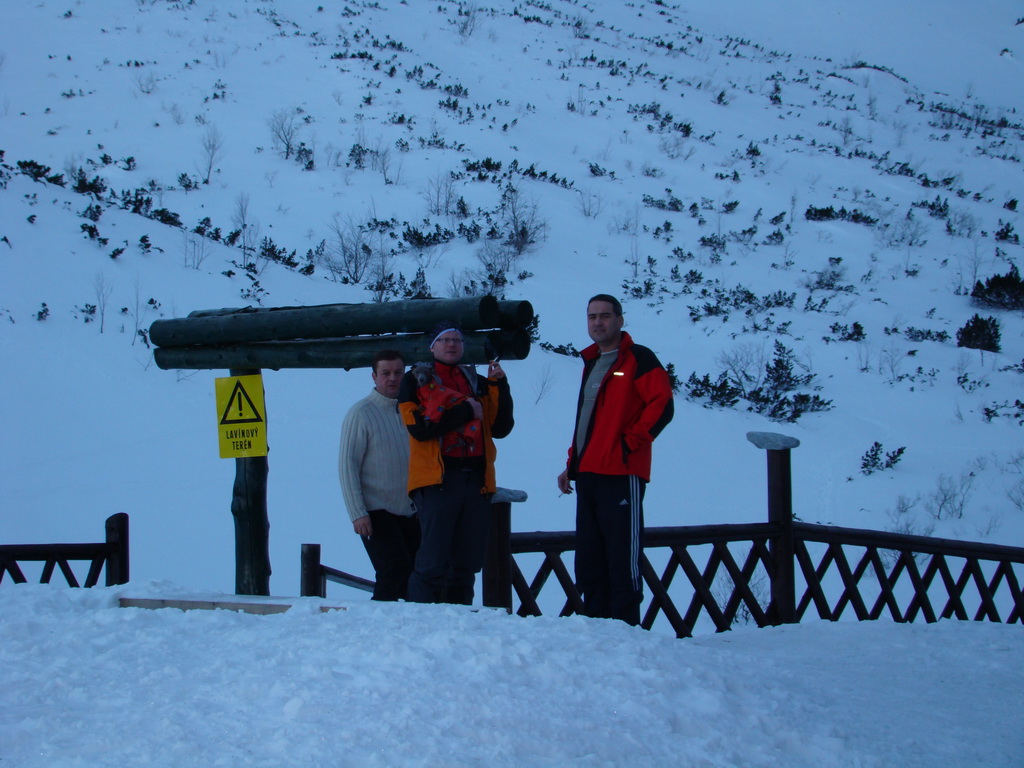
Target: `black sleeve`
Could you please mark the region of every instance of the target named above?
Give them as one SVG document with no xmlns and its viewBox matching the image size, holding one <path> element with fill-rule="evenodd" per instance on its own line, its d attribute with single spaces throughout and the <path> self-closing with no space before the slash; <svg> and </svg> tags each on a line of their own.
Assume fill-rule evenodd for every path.
<svg viewBox="0 0 1024 768">
<path fill-rule="evenodd" d="M 498 407 L 496 416 L 491 428 L 491 434 L 494 439 L 501 439 L 510 434 L 514 426 L 514 405 L 507 377 L 504 377 L 493 383 L 488 380 L 488 384 L 492 389 L 492 394 L 496 394 L 498 398 Z"/>
</svg>

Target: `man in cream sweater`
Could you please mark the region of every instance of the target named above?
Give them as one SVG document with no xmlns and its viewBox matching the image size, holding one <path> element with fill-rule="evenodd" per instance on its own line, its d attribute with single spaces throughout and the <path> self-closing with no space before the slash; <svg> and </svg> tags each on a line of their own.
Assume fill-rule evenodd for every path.
<svg viewBox="0 0 1024 768">
<path fill-rule="evenodd" d="M 407 491 L 410 448 L 408 433 L 398 412 L 397 396 L 406 365 L 399 352 L 383 349 L 374 356 L 372 374 L 374 386 L 369 395 L 353 405 L 343 420 L 339 460 L 339 475 L 344 501 L 355 532 L 360 535 L 376 573 L 373 600 L 397 600 L 406 598 L 408 583 L 420 541 L 420 527 Z"/>
</svg>

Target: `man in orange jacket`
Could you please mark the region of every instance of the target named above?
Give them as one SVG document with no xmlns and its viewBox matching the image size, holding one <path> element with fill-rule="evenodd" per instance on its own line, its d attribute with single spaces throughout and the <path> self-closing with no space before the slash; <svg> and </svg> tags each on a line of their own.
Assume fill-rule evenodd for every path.
<svg viewBox="0 0 1024 768">
<path fill-rule="evenodd" d="M 650 349 L 634 343 L 630 335 L 622 330 L 624 322 L 621 304 L 615 297 L 601 293 L 589 300 L 587 312 L 588 334 L 594 343 L 582 351 L 584 370 L 577 408 L 576 427 L 565 470 L 558 476 L 557 483 L 563 494 L 573 493 L 572 481 L 576 481 L 577 499 L 575 568 L 577 586 L 583 596 L 585 614 L 598 618 L 617 618 L 635 626 L 640 623 L 640 606 L 643 595 L 639 561 L 643 545 L 643 496 L 650 477 L 652 443 L 674 415 L 673 395 L 667 372 Z"/>
<path fill-rule="evenodd" d="M 430 347 L 434 361 L 415 365 L 401 380 L 398 397 L 400 413 L 410 435 L 409 492 L 421 523 L 421 543 L 409 581 L 408 600 L 418 602 L 473 603 L 475 575 L 483 566 L 491 513 L 490 502 L 496 487 L 494 464 L 496 453 L 493 439 L 506 437 L 514 427 L 513 404 L 506 376 L 498 360 L 490 361 L 486 378 L 479 376 L 471 365 L 460 365 L 464 350 L 461 329 L 447 322 L 434 331 Z"/>
</svg>

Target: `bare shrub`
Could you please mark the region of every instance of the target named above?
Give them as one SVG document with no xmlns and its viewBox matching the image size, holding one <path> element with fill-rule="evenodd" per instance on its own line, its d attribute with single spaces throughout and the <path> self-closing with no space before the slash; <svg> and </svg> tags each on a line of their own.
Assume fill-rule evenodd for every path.
<svg viewBox="0 0 1024 768">
<path fill-rule="evenodd" d="M 571 23 L 574 38 L 579 39 L 587 39 L 591 36 L 591 32 L 589 23 L 583 16 L 577 16 L 572 19 Z"/>
<path fill-rule="evenodd" d="M 370 150 L 367 155 L 372 170 L 381 174 L 386 185 L 394 182 L 391 176 L 392 160 L 390 147 L 386 146 L 382 138 L 378 138 L 374 149 Z"/>
<path fill-rule="evenodd" d="M 800 281 L 800 285 L 810 292 L 817 290 L 838 292 L 850 290 L 850 286 L 842 284 L 846 276 L 846 267 L 837 262 L 841 260 L 833 257 L 827 267 L 813 273 Z"/>
<path fill-rule="evenodd" d="M 577 190 L 579 207 L 580 211 L 585 218 L 597 218 L 603 210 L 605 205 L 604 199 L 600 194 L 581 190 Z"/>
<path fill-rule="evenodd" d="M 1003 522 L 1003 517 L 998 514 L 988 515 L 988 519 L 982 524 L 975 526 L 975 530 L 979 538 L 983 539 L 990 539 L 1002 528 Z"/>
<path fill-rule="evenodd" d="M 609 234 L 624 234 L 637 236 L 639 232 L 640 222 L 640 217 L 639 206 L 633 206 L 622 213 L 613 217 L 608 228 Z"/>
<path fill-rule="evenodd" d="M 935 523 L 921 524 L 913 510 L 920 501 L 920 496 L 912 498 L 902 495 L 898 495 L 895 509 L 887 510 L 886 514 L 890 521 L 890 525 L 885 529 L 890 532 L 903 535 L 931 536 L 935 529 Z M 881 550 L 880 554 L 884 562 L 890 567 L 895 564 L 901 553 L 897 550 Z"/>
<path fill-rule="evenodd" d="M 367 290 L 371 292 L 372 300 L 377 303 L 385 301 L 394 291 L 394 252 L 387 248 L 377 248 L 369 247 L 368 260 L 366 271 Z"/>
<path fill-rule="evenodd" d="M 1019 480 L 1009 488 L 1006 492 L 1007 497 L 1011 503 L 1015 506 L 1018 511 L 1024 512 L 1024 480 Z"/>
<path fill-rule="evenodd" d="M 1019 475 L 1024 475 L 1024 451 L 1019 451 L 1007 458 L 1006 462 L 1001 464 L 1000 469 L 1001 473 L 1009 473 Z"/>
<path fill-rule="evenodd" d="M 470 38 L 478 28 L 480 23 L 480 11 L 475 3 L 460 3 L 457 13 L 457 18 L 454 23 L 459 36 L 465 39 Z"/>
<path fill-rule="evenodd" d="M 274 112 L 267 121 L 267 125 L 270 131 L 273 144 L 278 150 L 282 152 L 286 160 L 290 158 L 296 146 L 300 127 L 296 120 L 294 112 L 282 109 Z"/>
<path fill-rule="evenodd" d="M 981 251 L 981 239 L 972 239 L 972 246 L 970 251 L 957 257 L 958 269 L 954 287 L 957 294 L 969 294 L 980 278 L 982 270 L 987 260 Z"/>
<path fill-rule="evenodd" d="M 136 87 L 139 92 L 144 95 L 152 94 L 157 88 L 158 80 L 152 72 L 147 72 L 136 76 Z"/>
<path fill-rule="evenodd" d="M 534 384 L 535 399 L 534 404 L 538 404 L 552 389 L 555 383 L 550 362 L 546 362 L 536 378 Z"/>
<path fill-rule="evenodd" d="M 174 123 L 179 126 L 184 124 L 186 116 L 181 107 L 176 102 L 168 107 L 164 107 L 165 111 L 169 114 Z"/>
<path fill-rule="evenodd" d="M 141 327 L 144 312 L 147 306 L 142 297 L 141 283 L 137 274 L 133 283 L 133 298 L 131 307 L 126 307 L 128 316 L 133 320 L 132 345 L 133 347 L 144 332 Z"/>
<path fill-rule="evenodd" d="M 66 179 L 71 180 L 76 178 L 83 170 L 84 160 L 81 153 L 75 153 L 70 157 L 65 159 L 63 166 L 64 175 Z"/>
<path fill-rule="evenodd" d="M 858 370 L 861 372 L 866 373 L 870 372 L 872 366 L 871 361 L 871 349 L 865 344 L 857 344 L 855 348 L 856 349 L 858 364 Z"/>
<path fill-rule="evenodd" d="M 906 355 L 904 351 L 896 343 L 893 343 L 882 349 L 879 355 L 879 370 L 888 384 L 892 385 L 902 380 L 902 368 Z"/>
<path fill-rule="evenodd" d="M 202 149 L 200 173 L 203 175 L 203 184 L 209 184 L 213 169 L 216 163 L 219 159 L 223 148 L 223 137 L 215 125 L 210 124 L 207 128 L 201 142 Z"/>
<path fill-rule="evenodd" d="M 962 209 L 953 209 L 949 214 L 946 225 L 946 230 L 948 234 L 955 237 L 972 238 L 979 227 L 977 218 L 972 214 Z"/>
<path fill-rule="evenodd" d="M 249 213 L 249 195 L 243 192 L 237 195 L 235 201 L 235 209 L 232 215 L 232 224 L 239 233 L 238 245 L 243 255 L 242 263 L 243 269 L 248 269 L 255 264 L 256 246 L 259 240 L 260 228 L 259 223 L 251 219 Z"/>
<path fill-rule="evenodd" d="M 841 135 L 843 146 L 848 146 L 854 133 L 852 122 L 847 115 L 840 120 L 838 124 L 834 124 L 834 129 Z"/>
<path fill-rule="evenodd" d="M 749 391 L 760 387 L 766 367 L 769 361 L 769 354 L 765 344 L 746 343 L 739 345 L 731 350 L 720 353 L 716 361 L 719 366 L 727 373 L 730 379 L 744 391 Z"/>
<path fill-rule="evenodd" d="M 429 213 L 433 215 L 451 215 L 455 213 L 458 198 L 455 192 L 455 184 L 450 172 L 439 171 L 433 178 L 429 179 L 426 186 L 421 193 L 427 205 Z"/>
<path fill-rule="evenodd" d="M 449 298 L 459 298 L 468 296 L 479 295 L 480 293 L 472 272 L 469 270 L 464 270 L 458 273 L 451 271 L 446 288 L 446 293 Z"/>
<path fill-rule="evenodd" d="M 319 263 L 331 276 L 334 281 L 358 284 L 362 281 L 368 269 L 373 254 L 362 225 L 351 217 L 343 217 L 336 212 L 329 226 L 332 237 L 320 258 Z"/>
<path fill-rule="evenodd" d="M 504 296 L 504 291 L 508 281 L 508 276 L 513 270 L 519 258 L 519 253 L 514 246 L 504 242 L 489 240 L 476 252 L 476 256 L 482 268 L 477 277 L 485 293 L 494 295 L 500 298 Z"/>
<path fill-rule="evenodd" d="M 510 183 L 503 192 L 499 210 L 499 214 L 505 225 L 506 243 L 514 249 L 520 255 L 544 239 L 548 224 L 539 215 L 537 204 L 523 196 L 517 188 Z"/>
<path fill-rule="evenodd" d="M 96 301 L 97 312 L 100 319 L 100 333 L 104 333 L 105 323 L 105 313 L 112 290 L 112 286 L 108 284 L 103 273 L 96 273 L 94 280 L 94 286 Z"/>
<path fill-rule="evenodd" d="M 210 244 L 206 237 L 196 233 L 185 230 L 183 233 L 183 246 L 185 266 L 194 269 L 198 270 L 209 255 L 210 253 Z"/>
<path fill-rule="evenodd" d="M 924 505 L 927 512 L 937 520 L 950 519 L 962 519 L 974 485 L 975 475 L 971 472 L 962 472 L 958 478 L 954 478 L 941 473 L 936 484 L 936 488 L 927 498 Z"/>
<path fill-rule="evenodd" d="M 922 246 L 926 244 L 926 237 L 928 229 L 926 224 L 909 213 L 907 215 L 890 223 L 883 221 L 876 230 L 876 238 L 881 246 L 891 248 L 904 247 L 909 248 Z"/>
<path fill-rule="evenodd" d="M 748 585 L 756 602 L 763 612 L 770 604 L 770 583 L 766 573 L 760 565 L 749 580 Z M 730 573 L 723 568 L 714 580 L 712 591 L 718 606 L 724 611 L 736 590 L 735 582 Z M 750 625 L 755 623 L 755 618 L 746 601 L 740 601 L 732 625 Z"/>
<path fill-rule="evenodd" d="M 691 146 L 686 137 L 676 134 L 671 134 L 659 137 L 659 149 L 663 153 L 670 159 L 678 159 L 687 160 L 695 153 L 695 148 Z"/>
<path fill-rule="evenodd" d="M 642 167 L 641 171 L 643 176 L 650 178 L 661 178 L 664 176 L 664 172 L 659 168 L 648 162 L 645 162 Z"/>
</svg>

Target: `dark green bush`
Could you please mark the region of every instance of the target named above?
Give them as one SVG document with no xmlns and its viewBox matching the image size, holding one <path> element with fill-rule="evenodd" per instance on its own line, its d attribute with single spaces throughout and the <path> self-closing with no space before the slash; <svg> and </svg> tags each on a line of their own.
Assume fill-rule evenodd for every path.
<svg viewBox="0 0 1024 768">
<path fill-rule="evenodd" d="M 976 314 L 957 332 L 957 346 L 978 349 L 984 351 L 999 352 L 1001 348 L 1000 339 L 1001 334 L 998 321 L 994 317 L 982 318 Z"/>
<path fill-rule="evenodd" d="M 984 283 L 977 281 L 972 291 L 971 296 L 975 303 L 981 306 L 1003 309 L 1024 309 L 1024 283 L 1015 264 L 1005 275 L 995 275 L 986 279 Z"/>
</svg>

